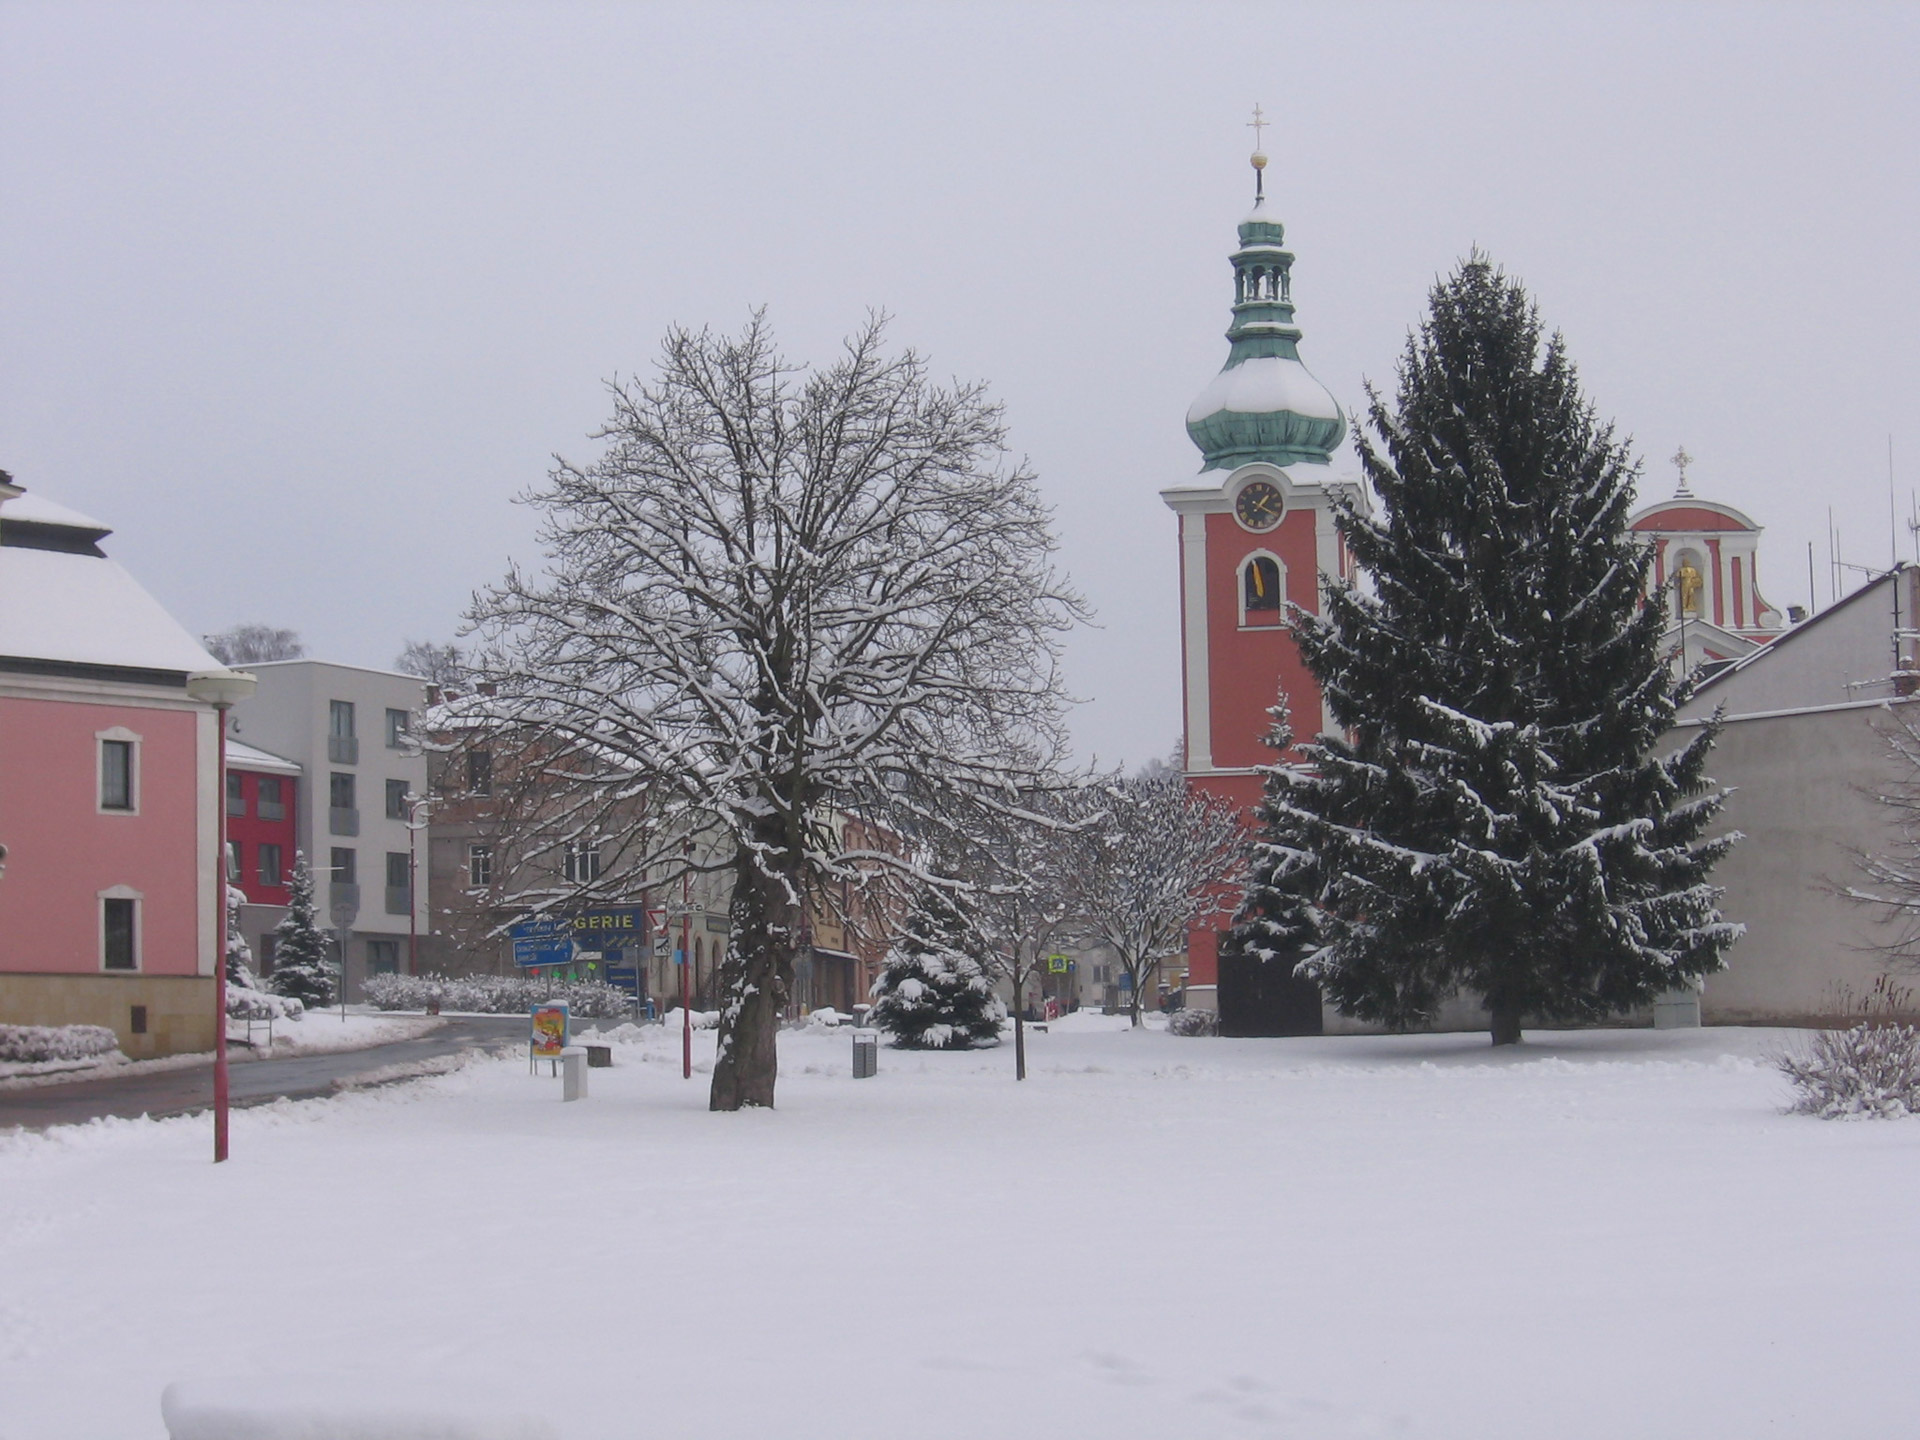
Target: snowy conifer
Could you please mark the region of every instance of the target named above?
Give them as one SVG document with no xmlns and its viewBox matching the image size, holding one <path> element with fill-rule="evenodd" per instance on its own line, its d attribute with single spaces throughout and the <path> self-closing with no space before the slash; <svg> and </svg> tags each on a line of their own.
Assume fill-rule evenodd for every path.
<svg viewBox="0 0 1920 1440">
<path fill-rule="evenodd" d="M 1703 775 L 1714 725 L 1667 759 L 1653 753 L 1686 689 L 1671 678 L 1659 645 L 1665 607 L 1645 586 L 1649 557 L 1627 527 L 1636 470 L 1624 444 L 1594 417 L 1558 335 L 1544 341 L 1536 309 L 1524 290 L 1477 253 L 1432 290 L 1430 315 L 1409 339 L 1393 408 L 1374 392 L 1359 456 L 1383 507 L 1377 519 L 1342 506 L 1337 524 L 1371 586 L 1329 580 L 1325 616 L 1294 615 L 1294 635 L 1344 735 L 1324 735 L 1270 773 L 1262 835 L 1266 896 L 1255 906 L 1273 941 L 1310 940 L 1301 974 L 1318 982 L 1343 1013 L 1398 1027 L 1422 1024 L 1454 993 L 1476 994 L 1489 1009 L 1494 1043 L 1517 1042 L 1523 1016 L 1586 1022 L 1619 1012 L 1716 969 L 1741 927 L 1722 922 L 1707 874 L 1736 838 L 1700 839 L 1724 798 Z"/>
<path fill-rule="evenodd" d="M 888 955 L 884 972 L 875 984 L 870 1023 L 890 1034 L 896 1047 L 961 1049 L 997 1041 L 1006 1016 L 1005 1006 L 995 992 L 991 976 L 977 955 L 982 945 L 954 897 L 938 887 L 926 886 L 917 894 L 902 931 Z"/>
<path fill-rule="evenodd" d="M 273 992 L 297 999 L 309 1006 L 325 1006 L 333 996 L 333 972 L 327 939 L 316 923 L 312 872 L 303 854 L 298 854 L 289 881 L 289 911 L 275 928 L 274 970 L 268 981 Z"/>
</svg>

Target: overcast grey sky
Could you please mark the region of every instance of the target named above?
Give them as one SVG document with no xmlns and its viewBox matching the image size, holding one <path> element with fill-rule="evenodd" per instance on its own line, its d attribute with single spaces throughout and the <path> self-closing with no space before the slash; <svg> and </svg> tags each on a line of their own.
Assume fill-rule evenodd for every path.
<svg viewBox="0 0 1920 1440">
<path fill-rule="evenodd" d="M 990 381 L 1057 514 L 1065 562 L 1100 614 L 1068 654 L 1082 751 L 1132 763 L 1166 750 L 1178 730 L 1174 521 L 1156 492 L 1196 471 L 1183 410 L 1224 359 L 1233 227 L 1250 199 L 1248 110 L 1266 107 L 1271 190 L 1287 225 L 1307 363 L 1351 411 L 1367 378 L 1386 382 L 1431 280 L 1477 243 L 1526 282 L 1568 342 L 1594 400 L 1637 442 L 1651 499 L 1671 493 L 1676 445 L 1695 454 L 1694 490 L 1742 506 L 1764 525 L 1760 582 L 1777 607 L 1807 600 L 1806 543 L 1817 540 L 1823 605 L 1829 504 L 1848 559 L 1886 563 L 1888 434 L 1904 518 L 1920 474 L 1916 189 L 1916 7 L 1635 5 L 874 6 L 780 5 L 89 5 L 0 3 L 0 465 L 36 491 L 115 525 L 111 550 L 196 632 L 252 618 L 297 628 L 322 657 L 384 666 L 407 636 L 449 637 L 472 589 L 533 550 L 529 517 L 510 497 L 541 478 L 552 452 L 589 457 L 607 375 L 645 370 L 670 322 L 736 327 L 762 303 L 794 356 L 820 359 L 874 306 L 943 373 Z"/>
</svg>

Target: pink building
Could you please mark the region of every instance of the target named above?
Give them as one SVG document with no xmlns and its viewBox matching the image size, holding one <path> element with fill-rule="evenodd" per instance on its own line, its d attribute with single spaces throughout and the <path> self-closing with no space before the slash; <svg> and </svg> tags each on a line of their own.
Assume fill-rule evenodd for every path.
<svg viewBox="0 0 1920 1440">
<path fill-rule="evenodd" d="M 213 977 L 222 928 L 213 903 L 217 839 L 216 716 L 186 696 L 186 676 L 220 666 L 100 545 L 109 528 L 11 484 L 0 484 L 0 846 L 0 1024 L 99 1024 L 116 1030 L 125 1054 L 142 1057 L 214 1048 Z"/>
</svg>

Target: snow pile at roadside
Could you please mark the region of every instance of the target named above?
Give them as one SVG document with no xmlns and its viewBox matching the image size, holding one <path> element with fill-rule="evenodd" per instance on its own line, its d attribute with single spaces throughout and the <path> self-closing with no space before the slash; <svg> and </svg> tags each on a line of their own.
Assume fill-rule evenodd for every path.
<svg viewBox="0 0 1920 1440">
<path fill-rule="evenodd" d="M 57 1061 L 91 1060 L 110 1055 L 118 1050 L 118 1042 L 114 1031 L 106 1027 L 90 1025 L 45 1026 L 0 1024 L 0 1062 L 27 1065 Z"/>
<path fill-rule="evenodd" d="M 236 1112 L 230 1163 L 207 1163 L 205 1120 L 101 1123 L 0 1139 L 0 1435 L 12 1440 L 161 1440 L 160 1395 L 168 1385 L 222 1372 L 249 1378 L 275 1403 L 300 1398 L 288 1371 L 337 1377 L 331 1404 L 377 1403 L 375 1376 L 399 1374 L 463 1402 L 476 1375 L 498 1384 L 499 1414 L 547 1416 L 556 1435 L 815 1440 L 877 1426 L 902 1440 L 1054 1435 L 1120 1440 L 1404 1437 L 1408 1440 L 1695 1440 L 1699 1436 L 1901 1434 L 1908 1428 L 1912 1295 L 1920 1286 L 1910 1198 L 1920 1187 L 1920 1121 L 1843 1127 L 1785 1113 L 1788 1087 L 1767 1061 L 1781 1032 L 1739 1030 L 1546 1034 L 1497 1052 L 1480 1036 L 1329 1037 L 1287 1042 L 1185 1038 L 1085 1014 L 1028 1034 L 1031 1080 L 1015 1084 L 1010 1051 L 882 1051 L 878 1076 L 854 1081 L 845 1031 L 783 1031 L 779 1110 L 712 1115 L 704 1079 L 682 1080 L 677 1027 L 612 1025 L 615 1067 L 594 1072 L 590 1099 L 564 1105 L 559 1080 L 511 1055 L 410 1085 Z M 276 1266 L 264 1303 L 208 1255 L 282 1253 L 292 1232 L 304 1261 Z M 694 1039 L 698 1066 L 712 1065 L 712 1033 Z"/>
<path fill-rule="evenodd" d="M 337 1009 L 329 1011 L 311 1010 L 292 1020 L 274 1021 L 272 1053 L 275 1057 L 361 1049 L 415 1037 L 434 1030 L 444 1022 L 438 1017 L 389 1017 L 350 1012 L 343 1018 Z M 265 1029 L 256 1027 L 253 1041 L 265 1052 Z M 236 1042 L 244 1033 L 244 1028 L 235 1026 L 232 1033 Z"/>
<path fill-rule="evenodd" d="M 370 1380 L 362 1374 L 348 1391 L 339 1378 L 254 1379 L 176 1382 L 163 1393 L 161 1408 L 170 1440 L 557 1440 L 550 1423 L 474 1397 L 469 1380 L 455 1389 L 420 1381 Z"/>
</svg>

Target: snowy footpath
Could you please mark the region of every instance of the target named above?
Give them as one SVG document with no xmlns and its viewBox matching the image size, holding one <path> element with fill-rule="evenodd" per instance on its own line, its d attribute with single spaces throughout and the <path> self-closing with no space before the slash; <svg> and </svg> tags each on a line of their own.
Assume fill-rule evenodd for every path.
<svg viewBox="0 0 1920 1440">
<path fill-rule="evenodd" d="M 230 1164 L 210 1165 L 207 1120 L 108 1121 L 0 1140 L 0 1436 L 8 1440 L 160 1440 L 165 1387 L 350 1396 L 394 1383 L 538 1417 L 563 1440 L 886 1436 L 1028 1440 L 1400 1436 L 1455 1440 L 1890 1435 L 1914 1429 L 1912 1355 L 1920 1334 L 1920 1121 L 1835 1123 L 1781 1114 L 1785 1086 L 1764 1061 L 1778 1031 L 1544 1033 L 1497 1055 L 1475 1036 L 1250 1041 L 1184 1039 L 1078 1016 L 1031 1039 L 1032 1079 L 1015 1086 L 1010 1049 L 946 1056 L 883 1051 L 877 1079 L 852 1081 L 844 1031 L 785 1035 L 778 1112 L 709 1115 L 704 1075 L 680 1079 L 677 1030 L 622 1044 L 580 1104 L 518 1059 L 486 1059 L 418 1084 L 236 1113 Z M 706 1070 L 713 1036 L 694 1036 Z"/>
</svg>

